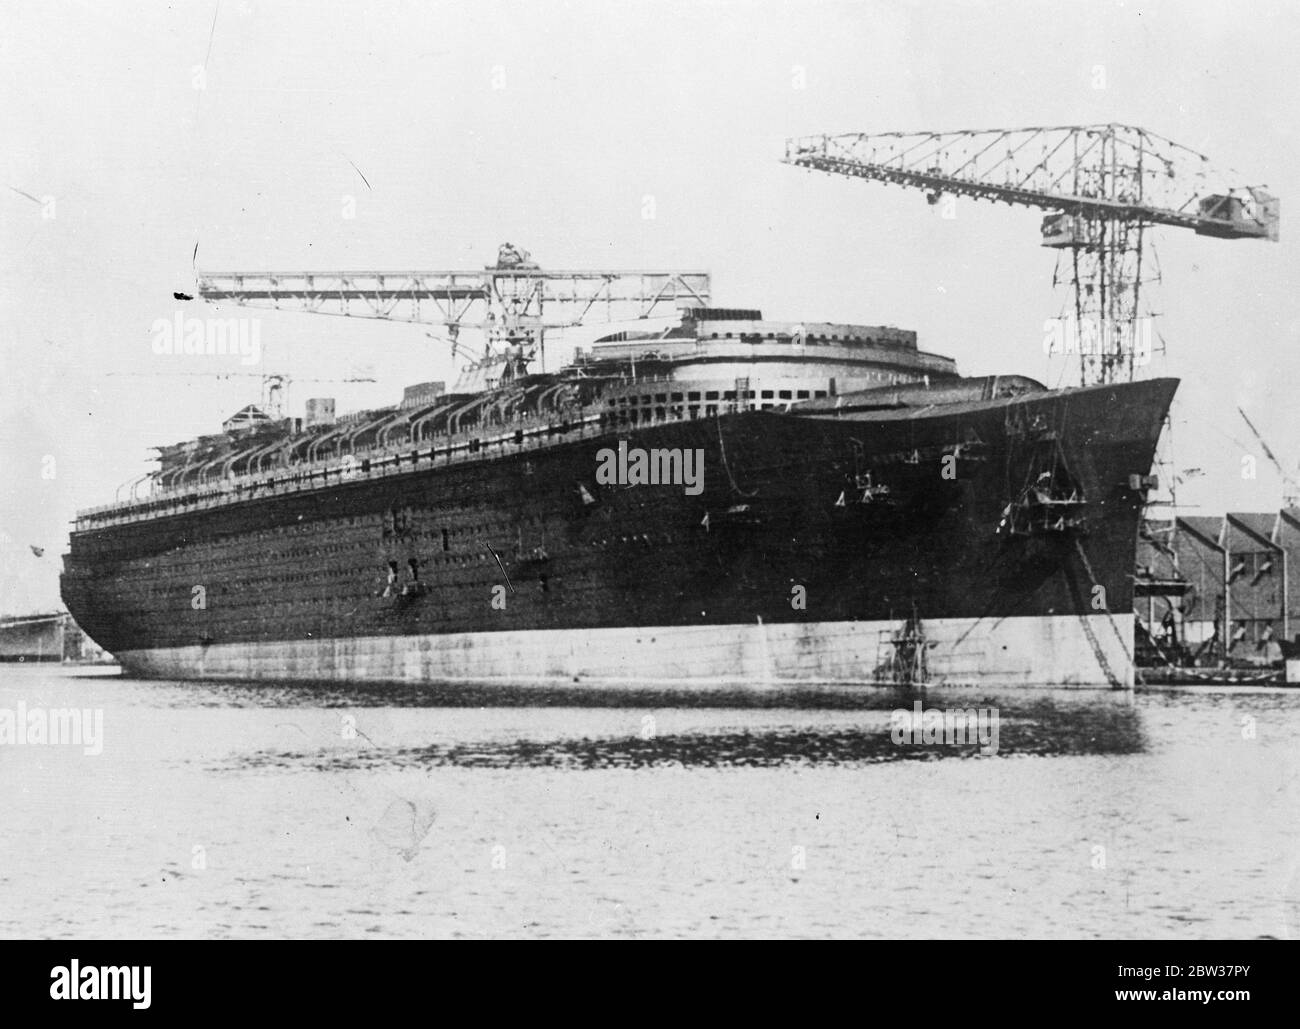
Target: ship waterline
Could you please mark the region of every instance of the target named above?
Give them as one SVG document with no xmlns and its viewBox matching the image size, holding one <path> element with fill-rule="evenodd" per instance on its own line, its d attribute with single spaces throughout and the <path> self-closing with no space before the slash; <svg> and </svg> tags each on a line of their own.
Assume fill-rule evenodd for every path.
<svg viewBox="0 0 1300 1029">
<path fill-rule="evenodd" d="M 784 624 L 662 626 L 361 637 L 202 645 L 121 652 L 118 656 L 127 674 L 148 678 L 285 682 L 475 684 L 517 687 L 569 687 L 757 690 L 900 684 L 895 658 L 909 628 L 905 620 Z M 998 619 L 942 618 L 925 622 L 926 681 L 916 684 L 1087 687 L 1132 687 L 1133 614 L 1091 614 Z"/>
</svg>

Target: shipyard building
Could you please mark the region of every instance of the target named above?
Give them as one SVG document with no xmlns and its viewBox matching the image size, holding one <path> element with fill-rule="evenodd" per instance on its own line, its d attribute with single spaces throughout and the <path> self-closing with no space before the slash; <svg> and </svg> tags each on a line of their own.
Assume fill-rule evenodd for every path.
<svg viewBox="0 0 1300 1029">
<path fill-rule="evenodd" d="M 84 633 L 67 612 L 0 618 L 0 662 L 69 662 L 94 663 L 110 661 L 110 657 Z"/>
<path fill-rule="evenodd" d="M 1234 663 L 1271 664 L 1282 659 L 1281 641 L 1294 639 L 1300 628 L 1300 508 L 1287 508 L 1275 513 L 1233 512 L 1220 516 L 1189 516 L 1148 524 L 1139 541 L 1134 603 L 1139 630 L 1145 629 L 1156 650 L 1207 663 L 1226 659 Z"/>
</svg>

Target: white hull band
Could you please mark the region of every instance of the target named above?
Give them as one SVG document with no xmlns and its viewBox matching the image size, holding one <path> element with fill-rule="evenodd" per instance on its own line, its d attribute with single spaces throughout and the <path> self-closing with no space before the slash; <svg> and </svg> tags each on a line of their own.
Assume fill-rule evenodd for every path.
<svg viewBox="0 0 1300 1029">
<path fill-rule="evenodd" d="M 380 636 L 221 644 L 128 651 L 116 654 L 128 674 L 153 678 L 352 683 L 494 683 L 502 686 L 623 685 L 645 688 L 787 688 L 804 685 L 891 683 L 897 681 L 893 667 L 902 620 L 513 631 L 409 636 Z M 1133 686 L 1133 615 L 1102 613 L 1090 615 L 931 619 L 923 621 L 924 680 L 931 684 L 1010 685 L 1112 688 Z"/>
</svg>

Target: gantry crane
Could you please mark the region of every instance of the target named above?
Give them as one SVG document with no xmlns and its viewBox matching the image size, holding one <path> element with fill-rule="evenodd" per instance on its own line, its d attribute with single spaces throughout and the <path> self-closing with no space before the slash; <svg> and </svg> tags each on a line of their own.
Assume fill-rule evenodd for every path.
<svg viewBox="0 0 1300 1029">
<path fill-rule="evenodd" d="M 826 135 L 787 139 L 784 161 L 791 165 L 923 190 L 932 205 L 948 194 L 1043 209 L 1042 244 L 1061 251 L 1055 282 L 1072 285 L 1073 329 L 1080 354 L 1081 381 L 1085 384 L 1133 379 L 1137 355 L 1145 230 L 1154 225 L 1182 227 L 1213 238 L 1279 239 L 1280 202 L 1262 188 L 1237 185 L 1212 170 L 1207 157 L 1152 132 L 1126 125 L 1104 125 L 967 131 Z"/>
<path fill-rule="evenodd" d="M 543 270 L 523 250 L 506 243 L 499 248 L 497 263 L 480 271 L 246 272 L 198 272 L 198 295 L 210 302 L 228 301 L 244 306 L 438 325 L 444 327 L 454 352 L 462 328 L 482 330 L 486 342 L 478 367 L 489 371 L 482 384 L 490 385 L 524 374 L 530 361 L 539 356 L 544 370 L 544 343 L 546 330 L 573 327 L 589 321 L 612 321 L 650 318 L 661 306 L 708 306 L 711 282 L 707 272 L 574 270 Z"/>
</svg>

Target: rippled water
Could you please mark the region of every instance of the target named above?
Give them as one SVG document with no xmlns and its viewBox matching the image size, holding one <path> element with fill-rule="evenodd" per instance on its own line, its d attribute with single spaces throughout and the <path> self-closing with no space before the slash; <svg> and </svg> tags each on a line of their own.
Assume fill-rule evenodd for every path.
<svg viewBox="0 0 1300 1029">
<path fill-rule="evenodd" d="M 1300 690 L 1196 690 L 1130 695 L 1101 692 L 930 690 L 924 706 L 999 709 L 997 755 L 973 745 L 897 745 L 891 737 L 891 713 L 921 696 L 873 688 L 816 697 L 544 694 L 531 689 L 506 697 L 467 690 L 435 700 L 415 688 L 343 690 L 130 681 L 103 671 L 0 665 L 0 709 L 102 708 L 104 751 L 94 756 L 75 746 L 1 745 L 0 936 L 153 937 L 841 936 L 846 937 L 1300 937 Z"/>
</svg>

